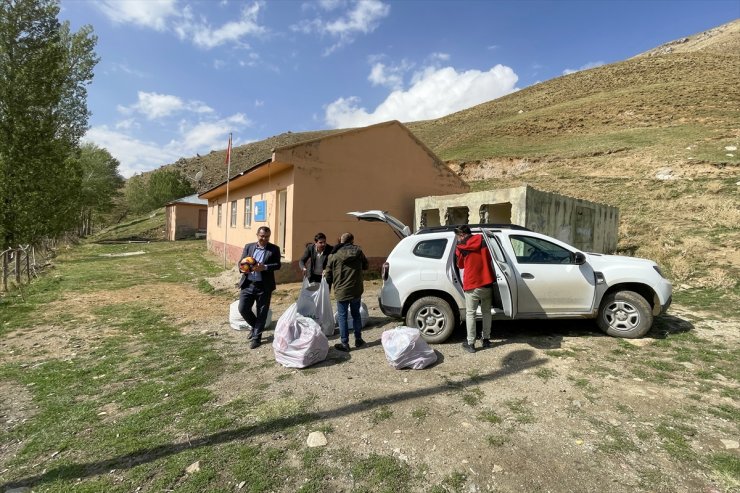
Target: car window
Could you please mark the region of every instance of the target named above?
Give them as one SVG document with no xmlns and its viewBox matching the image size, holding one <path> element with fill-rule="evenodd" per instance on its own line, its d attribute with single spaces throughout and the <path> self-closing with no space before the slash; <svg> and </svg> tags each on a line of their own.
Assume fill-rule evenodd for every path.
<svg viewBox="0 0 740 493">
<path fill-rule="evenodd" d="M 568 250 L 555 244 L 545 240 L 528 236 L 510 235 L 510 241 L 518 263 L 523 264 L 566 264 L 573 263 L 573 254 Z"/>
<path fill-rule="evenodd" d="M 496 260 L 500 262 L 505 262 L 503 254 L 497 240 L 492 232 L 490 231 L 486 233 L 489 239 L 489 242 L 492 247 L 491 252 Z"/>
<path fill-rule="evenodd" d="M 447 239 L 437 239 L 421 241 L 414 247 L 413 252 L 415 256 L 427 258 L 440 259 L 443 257 L 447 244 Z"/>
</svg>

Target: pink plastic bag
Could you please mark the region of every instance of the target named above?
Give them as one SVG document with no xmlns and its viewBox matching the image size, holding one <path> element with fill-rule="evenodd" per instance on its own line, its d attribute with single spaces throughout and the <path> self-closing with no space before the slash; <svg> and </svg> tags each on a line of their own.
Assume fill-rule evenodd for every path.
<svg viewBox="0 0 740 493">
<path fill-rule="evenodd" d="M 276 361 L 286 367 L 295 368 L 305 368 L 326 359 L 329 347 L 328 340 L 317 322 L 311 318 L 298 315 L 297 304 L 293 303 L 286 311 L 277 322 L 273 341 L 273 347 Z"/>
</svg>

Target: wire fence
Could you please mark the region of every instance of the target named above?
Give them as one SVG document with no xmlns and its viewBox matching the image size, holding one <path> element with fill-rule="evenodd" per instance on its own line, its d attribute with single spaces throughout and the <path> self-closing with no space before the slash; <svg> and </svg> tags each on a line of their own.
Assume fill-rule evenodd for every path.
<svg viewBox="0 0 740 493">
<path fill-rule="evenodd" d="M 36 250 L 32 245 L 21 246 L 14 248 L 9 248 L 1 253 L 2 265 L 2 288 L 6 293 L 9 289 L 9 280 L 11 287 L 16 286 L 21 286 L 23 283 L 30 284 L 32 278 L 37 276 L 40 268 L 36 261 Z"/>
</svg>

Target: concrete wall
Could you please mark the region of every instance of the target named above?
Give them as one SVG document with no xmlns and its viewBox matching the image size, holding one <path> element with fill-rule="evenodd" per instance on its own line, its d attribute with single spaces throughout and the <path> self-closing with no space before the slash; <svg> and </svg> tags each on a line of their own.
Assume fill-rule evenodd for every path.
<svg viewBox="0 0 740 493">
<path fill-rule="evenodd" d="M 584 251 L 604 253 L 612 253 L 616 250 L 618 237 L 619 213 L 618 208 L 606 205 L 548 192 L 540 191 L 527 186 L 526 221 L 524 225 L 530 229 L 551 236 L 568 243 Z"/>
<path fill-rule="evenodd" d="M 426 226 L 453 224 L 509 223 L 524 226 L 534 231 L 551 236 L 585 251 L 605 253 L 612 253 L 616 250 L 618 237 L 619 212 L 616 207 L 538 190 L 525 185 L 520 187 L 452 195 L 422 197 L 415 200 L 415 212 L 414 227 L 419 230 L 423 222 L 422 218 L 426 216 Z"/>
<path fill-rule="evenodd" d="M 426 218 L 435 217 L 440 217 L 440 224 L 430 224 L 428 220 L 425 226 L 452 224 L 510 223 L 524 226 L 526 219 L 526 186 L 522 187 L 483 191 L 451 195 L 422 197 L 415 200 L 415 216 L 413 224 L 416 231 L 422 226 L 422 215 L 426 212 Z M 483 210 L 484 217 L 480 217 Z M 463 211 L 467 212 L 467 217 Z"/>
</svg>

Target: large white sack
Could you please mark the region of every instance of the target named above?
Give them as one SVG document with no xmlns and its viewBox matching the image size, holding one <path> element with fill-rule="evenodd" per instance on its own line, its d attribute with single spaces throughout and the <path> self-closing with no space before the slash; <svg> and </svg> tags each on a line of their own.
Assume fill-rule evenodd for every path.
<svg viewBox="0 0 740 493">
<path fill-rule="evenodd" d="M 361 320 L 361 325 L 364 329 L 369 319 L 368 306 L 363 302 L 361 302 L 360 312 Z M 348 308 L 348 326 L 351 331 L 352 328 L 352 318 L 350 310 Z M 338 311 L 339 310 L 335 311 L 333 316 L 335 325 L 337 326 L 339 325 L 338 316 Z"/>
<path fill-rule="evenodd" d="M 328 354 L 329 344 L 318 323 L 311 318 L 298 315 L 295 302 L 286 311 L 278 320 L 272 345 L 274 350 L 276 361 L 284 366 L 292 368 L 304 368 L 324 360 Z"/>
<path fill-rule="evenodd" d="M 381 336 L 382 345 L 387 359 L 390 365 L 396 369 L 407 368 L 422 369 L 437 361 L 437 356 L 434 351 L 421 336 L 420 331 L 416 328 L 401 326 L 397 328 L 384 331 Z"/>
<path fill-rule="evenodd" d="M 245 321 L 238 310 L 239 300 L 235 300 L 230 306 L 229 313 L 229 322 L 232 329 L 240 331 L 251 331 L 252 327 Z M 268 329 L 272 323 L 272 310 L 269 308 L 265 325 L 265 329 Z M 256 317 L 256 305 L 254 305 L 252 310 Z"/>
<path fill-rule="evenodd" d="M 328 336 L 333 335 L 335 327 L 334 321 L 332 317 L 332 307 L 330 299 L 330 289 L 324 277 L 319 283 L 309 283 L 307 278 L 304 278 L 302 289 L 296 302 L 298 315 L 314 319 L 320 326 L 324 334 Z"/>
</svg>

